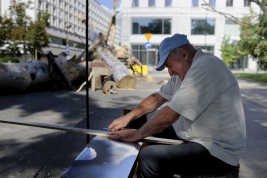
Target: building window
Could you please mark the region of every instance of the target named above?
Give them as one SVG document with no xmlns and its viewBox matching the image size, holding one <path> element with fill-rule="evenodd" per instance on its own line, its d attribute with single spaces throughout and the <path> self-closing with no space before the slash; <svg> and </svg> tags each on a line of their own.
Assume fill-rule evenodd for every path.
<svg viewBox="0 0 267 178">
<path fill-rule="evenodd" d="M 165 0 L 165 7 L 173 6 L 172 5 L 172 0 Z"/>
<path fill-rule="evenodd" d="M 226 6 L 228 7 L 232 7 L 233 5 L 233 0 L 226 0 Z"/>
<path fill-rule="evenodd" d="M 171 19 L 164 19 L 164 21 L 162 22 L 164 22 L 163 26 L 164 30 L 164 34 L 171 34 Z"/>
<path fill-rule="evenodd" d="M 49 12 L 49 6 L 50 5 L 46 4 L 46 12 Z"/>
<path fill-rule="evenodd" d="M 131 49 L 133 57 L 134 56 L 143 64 L 151 66 L 155 66 L 157 62 L 158 62 L 156 58 L 157 58 L 156 55 L 157 55 L 155 50 L 147 51 L 147 50 L 144 46 L 144 44 L 132 44 Z M 151 50 L 152 49 L 157 49 L 160 47 L 157 45 L 152 44 Z"/>
<path fill-rule="evenodd" d="M 161 34 L 171 34 L 171 19 L 132 19 L 132 34 L 142 34 L 146 33 Z"/>
<path fill-rule="evenodd" d="M 202 52 L 205 52 L 210 54 L 214 54 L 214 46 L 208 46 L 202 45 L 204 46 L 200 45 L 194 45 L 195 47 L 200 48 L 204 51 Z"/>
<path fill-rule="evenodd" d="M 216 7 L 216 0 L 209 0 L 209 5 L 215 7 Z"/>
<path fill-rule="evenodd" d="M 149 0 L 148 2 L 148 6 L 151 7 L 155 7 L 155 0 Z"/>
<path fill-rule="evenodd" d="M 41 10 L 42 1 L 40 0 L 38 2 L 38 9 Z"/>
<path fill-rule="evenodd" d="M 244 7 L 249 7 L 251 5 L 251 1 L 249 0 L 244 0 Z"/>
<path fill-rule="evenodd" d="M 192 7 L 198 7 L 199 5 L 199 1 L 197 0 L 192 0 Z"/>
<path fill-rule="evenodd" d="M 132 7 L 139 7 L 139 0 L 132 0 Z"/>
<path fill-rule="evenodd" d="M 239 27 L 240 29 L 239 25 L 230 20 L 226 19 L 225 20 L 225 35 L 235 36 L 239 36 L 240 35 L 240 31 Z"/>
<path fill-rule="evenodd" d="M 215 33 L 215 19 L 206 19 L 208 20 L 202 19 L 192 19 L 191 24 L 191 35 L 214 35 Z"/>
</svg>

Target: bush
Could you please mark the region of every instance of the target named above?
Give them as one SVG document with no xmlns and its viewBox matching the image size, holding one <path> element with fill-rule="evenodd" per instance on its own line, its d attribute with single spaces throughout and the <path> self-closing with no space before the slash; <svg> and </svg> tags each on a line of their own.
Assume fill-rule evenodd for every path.
<svg viewBox="0 0 267 178">
<path fill-rule="evenodd" d="M 243 73 L 237 73 L 233 75 L 238 78 L 245 78 L 250 79 L 256 81 L 264 82 L 267 83 L 267 74 L 259 74 Z"/>
<path fill-rule="evenodd" d="M 0 59 L 0 62 L 9 62 L 9 61 L 13 63 L 19 63 L 19 60 L 17 58 L 9 56 L 5 56 L 5 57 Z"/>
</svg>

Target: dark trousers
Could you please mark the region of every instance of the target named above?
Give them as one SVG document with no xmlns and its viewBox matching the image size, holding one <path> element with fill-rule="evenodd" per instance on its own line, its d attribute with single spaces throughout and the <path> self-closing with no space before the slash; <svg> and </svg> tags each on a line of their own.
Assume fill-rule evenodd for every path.
<svg viewBox="0 0 267 178">
<path fill-rule="evenodd" d="M 154 177 L 163 178 L 172 178 L 175 173 L 180 175 L 187 174 L 203 174 L 207 173 L 212 174 L 219 174 L 231 171 L 236 167 L 231 165 L 230 165 L 212 156 L 206 148 L 201 145 L 197 143 L 191 142 L 185 142 L 179 145 L 151 145 L 144 148 L 140 151 L 138 158 L 138 178 L 156 178 Z M 162 132 L 153 136 L 157 137 L 175 139 L 179 139 L 176 134 L 172 126 L 170 126 Z"/>
</svg>

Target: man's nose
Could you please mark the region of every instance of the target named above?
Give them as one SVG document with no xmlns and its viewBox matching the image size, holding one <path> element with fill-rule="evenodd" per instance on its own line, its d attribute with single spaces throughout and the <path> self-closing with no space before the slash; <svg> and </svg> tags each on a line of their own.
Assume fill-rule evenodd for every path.
<svg viewBox="0 0 267 178">
<path fill-rule="evenodd" d="M 173 75 L 173 71 L 169 68 L 168 69 L 169 75 L 172 76 Z"/>
</svg>

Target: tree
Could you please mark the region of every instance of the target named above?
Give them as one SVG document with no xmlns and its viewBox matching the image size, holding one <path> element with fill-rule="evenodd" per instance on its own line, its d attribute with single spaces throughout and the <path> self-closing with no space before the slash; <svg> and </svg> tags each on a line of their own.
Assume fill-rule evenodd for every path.
<svg viewBox="0 0 267 178">
<path fill-rule="evenodd" d="M 240 55 L 243 56 L 249 55 L 255 60 L 256 60 L 259 65 L 260 69 L 266 70 L 267 68 L 267 17 L 267 0 L 251 0 L 251 2 L 253 2 L 259 6 L 260 12 L 261 13 L 255 13 L 251 7 L 250 10 L 250 14 L 247 15 L 240 19 L 237 18 L 230 14 L 218 11 L 213 7 L 209 5 L 205 0 L 204 3 L 208 7 L 204 9 L 223 15 L 226 18 L 238 24 L 239 24 L 241 33 L 240 34 L 240 39 L 237 44 L 237 47 Z"/>
<path fill-rule="evenodd" d="M 48 40 L 48 35 L 45 28 L 49 26 L 48 20 L 50 15 L 46 12 L 42 14 L 38 14 L 38 18 L 34 23 L 31 18 L 31 17 L 26 14 L 26 9 L 31 9 L 32 2 L 30 0 L 26 2 L 22 2 L 19 0 L 10 0 L 10 5 L 8 9 L 10 14 L 3 16 L 1 16 L 0 21 L 1 25 L 0 31 L 0 35 L 5 33 L 5 36 L 0 37 L 0 41 L 8 45 L 7 53 L 12 55 L 19 56 L 23 54 L 28 54 L 26 53 L 34 54 L 34 50 L 37 49 L 39 53 L 41 53 L 41 49 L 48 46 L 49 41 Z"/>
<path fill-rule="evenodd" d="M 8 18 L 5 16 L 0 16 L 0 46 L 3 47 L 5 45 L 8 38 L 9 37 L 9 33 L 12 29 L 13 24 L 12 23 L 12 19 Z M 2 54 L 6 53 L 6 49 L 2 49 L 1 51 L 1 55 Z"/>
<path fill-rule="evenodd" d="M 8 40 L 10 41 L 9 46 L 10 44 L 10 50 L 14 52 L 15 50 L 17 55 L 20 55 L 21 53 L 20 49 L 17 47 L 22 46 L 23 50 L 23 53 L 26 54 L 27 52 L 26 48 L 27 42 L 26 36 L 31 19 L 27 14 L 26 16 L 26 9 L 29 9 L 31 4 L 31 1 L 23 2 L 18 2 L 15 0 L 11 0 L 9 8 L 8 8 L 10 16 L 13 22 L 13 27 L 10 32 L 10 34 Z"/>
<path fill-rule="evenodd" d="M 32 22 L 30 23 L 29 30 L 26 36 L 26 37 L 28 41 L 28 47 L 27 45 L 28 50 L 31 54 L 35 54 L 35 51 L 36 49 L 38 54 L 43 54 L 42 49 L 44 47 L 48 47 L 49 43 L 48 36 L 49 38 L 49 34 L 46 31 L 46 27 L 50 26 L 49 25 L 48 20 L 50 16 L 49 13 L 46 12 L 42 14 L 38 14 L 38 18 L 37 19 L 34 23 Z"/>
<path fill-rule="evenodd" d="M 224 36 L 223 40 L 221 44 L 221 49 L 222 55 L 221 55 L 223 60 L 228 67 L 229 67 L 231 63 L 236 61 L 239 57 L 240 55 L 237 50 L 237 46 L 233 44 L 230 43 L 230 37 L 228 36 Z"/>
</svg>

